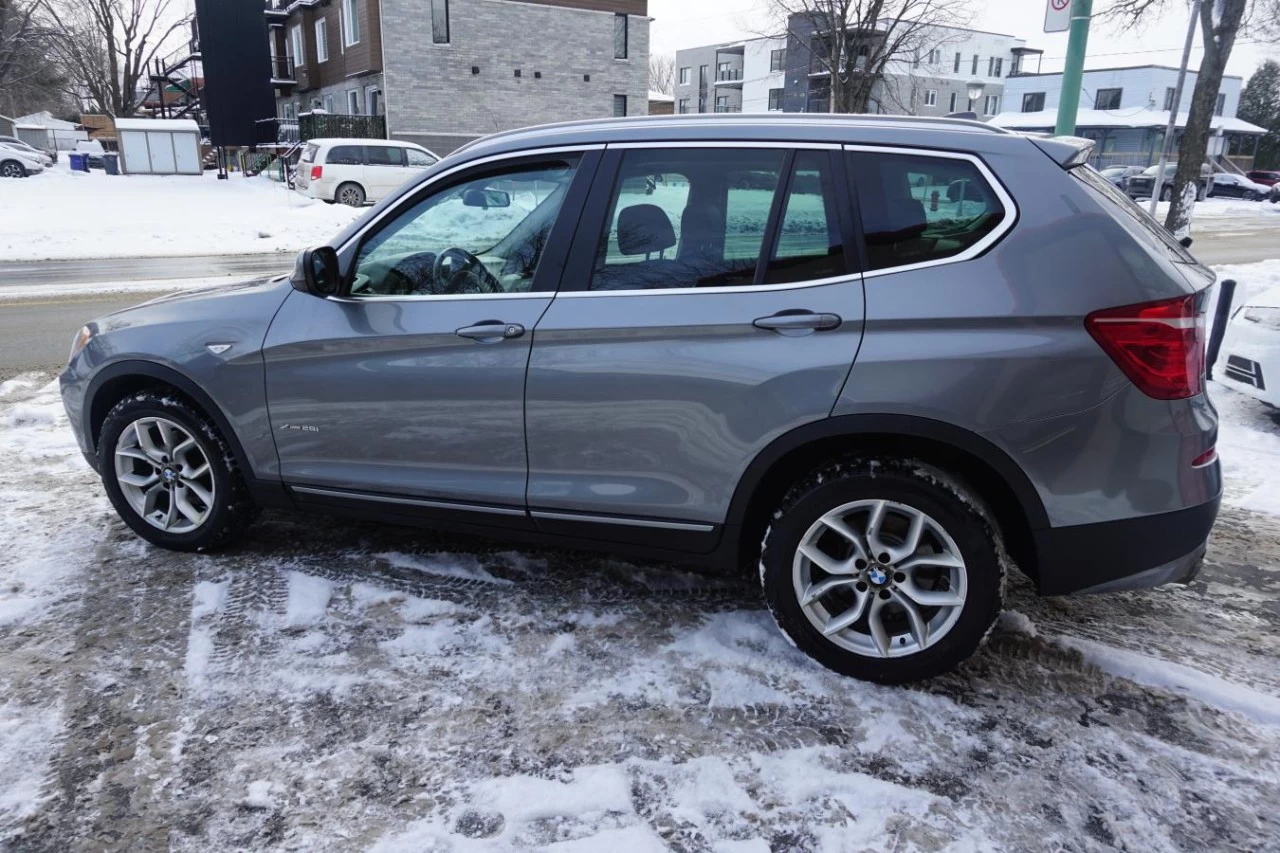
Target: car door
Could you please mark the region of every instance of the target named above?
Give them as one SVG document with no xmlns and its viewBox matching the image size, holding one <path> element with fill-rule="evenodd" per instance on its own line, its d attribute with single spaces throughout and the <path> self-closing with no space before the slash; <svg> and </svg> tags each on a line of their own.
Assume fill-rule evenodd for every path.
<svg viewBox="0 0 1280 853">
<path fill-rule="evenodd" d="M 341 295 L 324 299 L 300 292 L 291 293 L 271 326 L 264 349 L 268 403 L 282 480 L 299 496 L 448 509 L 459 504 L 523 519 L 527 471 L 523 409 L 524 382 L 533 329 L 552 299 L 576 218 L 600 153 L 590 150 L 507 159 L 449 170 L 381 215 L 340 251 L 345 277 Z M 509 190 L 523 191 L 519 202 Z"/>
<path fill-rule="evenodd" d="M 365 145 L 365 173 L 368 183 L 367 191 L 371 200 L 381 199 L 400 187 L 409 176 L 405 166 L 404 149 L 397 146 L 377 145 Z"/>
<path fill-rule="evenodd" d="M 827 147 L 728 145 L 611 146 L 586 208 L 560 293 L 537 326 L 526 391 L 530 511 L 541 530 L 651 544 L 659 531 L 691 548 L 710 548 L 742 472 L 768 443 L 791 429 L 827 417 L 854 360 L 862 332 L 864 303 L 844 194 L 843 165 Z"/>
</svg>

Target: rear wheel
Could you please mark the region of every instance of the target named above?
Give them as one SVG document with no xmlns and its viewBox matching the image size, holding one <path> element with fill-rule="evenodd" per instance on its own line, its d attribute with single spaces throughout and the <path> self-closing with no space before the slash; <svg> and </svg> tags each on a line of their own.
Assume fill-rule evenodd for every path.
<svg viewBox="0 0 1280 853">
<path fill-rule="evenodd" d="M 1251 201 L 1255 201 L 1259 200 L 1260 196 L 1256 192 L 1252 190 L 1246 190 L 1243 195 L 1244 200 Z"/>
<path fill-rule="evenodd" d="M 7 160 L 0 164 L 0 177 L 11 178 L 19 178 L 28 176 L 25 168 L 21 163 L 11 160 Z"/>
<path fill-rule="evenodd" d="M 364 205 L 366 198 L 365 192 L 361 186 L 355 183 L 344 183 L 338 187 L 335 193 L 335 200 L 339 203 L 350 206 L 356 207 Z"/>
<path fill-rule="evenodd" d="M 122 519 L 141 537 L 158 546 L 180 551 L 200 551 L 227 544 L 253 520 L 254 508 L 233 453 L 211 419 L 192 406 L 170 394 L 145 391 L 134 394 L 117 404 L 104 419 L 98 446 L 98 465 L 108 496 Z"/>
<path fill-rule="evenodd" d="M 850 459 L 828 464 L 794 487 L 784 500 L 765 539 L 760 575 L 768 603 L 780 628 L 803 651 L 828 668 L 849 676 L 885 683 L 904 683 L 932 677 L 952 669 L 976 650 L 1001 610 L 1004 576 L 992 526 L 967 495 L 943 473 L 915 461 Z"/>
</svg>

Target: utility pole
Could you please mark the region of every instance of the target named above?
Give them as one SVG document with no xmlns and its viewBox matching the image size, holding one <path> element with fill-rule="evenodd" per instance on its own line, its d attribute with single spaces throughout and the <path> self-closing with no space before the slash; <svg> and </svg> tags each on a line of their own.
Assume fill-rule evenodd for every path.
<svg viewBox="0 0 1280 853">
<path fill-rule="evenodd" d="M 1165 171 L 1169 158 L 1176 129 L 1176 120 L 1180 105 L 1191 52 L 1198 23 L 1202 0 L 1193 0 L 1189 24 L 1169 117 L 1163 142 L 1157 173 L 1153 182 L 1152 195 L 1149 204 L 1149 212 L 1154 217 L 1156 213 L 1156 206 L 1161 194 Z"/>
<path fill-rule="evenodd" d="M 1083 67 L 1088 39 L 1092 5 L 1092 0 L 1072 0 L 1067 54 L 1064 66 L 1055 133 L 1061 136 L 1070 136 L 1075 134 L 1082 80 Z"/>
</svg>

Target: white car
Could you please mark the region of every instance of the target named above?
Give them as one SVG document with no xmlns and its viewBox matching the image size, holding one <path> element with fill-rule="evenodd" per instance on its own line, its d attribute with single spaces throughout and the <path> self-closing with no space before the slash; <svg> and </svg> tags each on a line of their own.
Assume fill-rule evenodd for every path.
<svg viewBox="0 0 1280 853">
<path fill-rule="evenodd" d="M 299 191 L 313 198 L 355 206 L 377 201 L 396 190 L 408 180 L 438 162 L 440 158 L 429 150 L 412 143 L 370 139 L 316 139 L 308 142 L 297 167 L 295 185 Z"/>
<path fill-rule="evenodd" d="M 25 177 L 43 172 L 46 167 L 46 161 L 51 165 L 51 158 L 41 153 L 32 153 L 16 147 L 5 144 L 0 144 L 0 177 L 9 178 Z"/>
<path fill-rule="evenodd" d="M 1280 288 L 1272 288 L 1253 298 L 1235 311 L 1225 333 L 1214 372 L 1215 377 L 1224 384 L 1259 399 L 1272 406 L 1280 408 Z"/>
</svg>

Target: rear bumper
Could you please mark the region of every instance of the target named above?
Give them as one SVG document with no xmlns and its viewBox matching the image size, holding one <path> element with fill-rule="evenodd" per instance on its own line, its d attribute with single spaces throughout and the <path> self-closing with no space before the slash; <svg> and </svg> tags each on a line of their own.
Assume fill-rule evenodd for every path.
<svg viewBox="0 0 1280 853">
<path fill-rule="evenodd" d="M 1079 525 L 1034 531 L 1033 538 L 1038 564 L 1038 585 L 1041 595 L 1061 595 L 1149 588 L 1167 583 L 1187 583 L 1198 574 L 1204 556 L 1206 544 L 1219 510 L 1220 496 L 1209 502 L 1179 511 L 1103 523 Z"/>
</svg>

